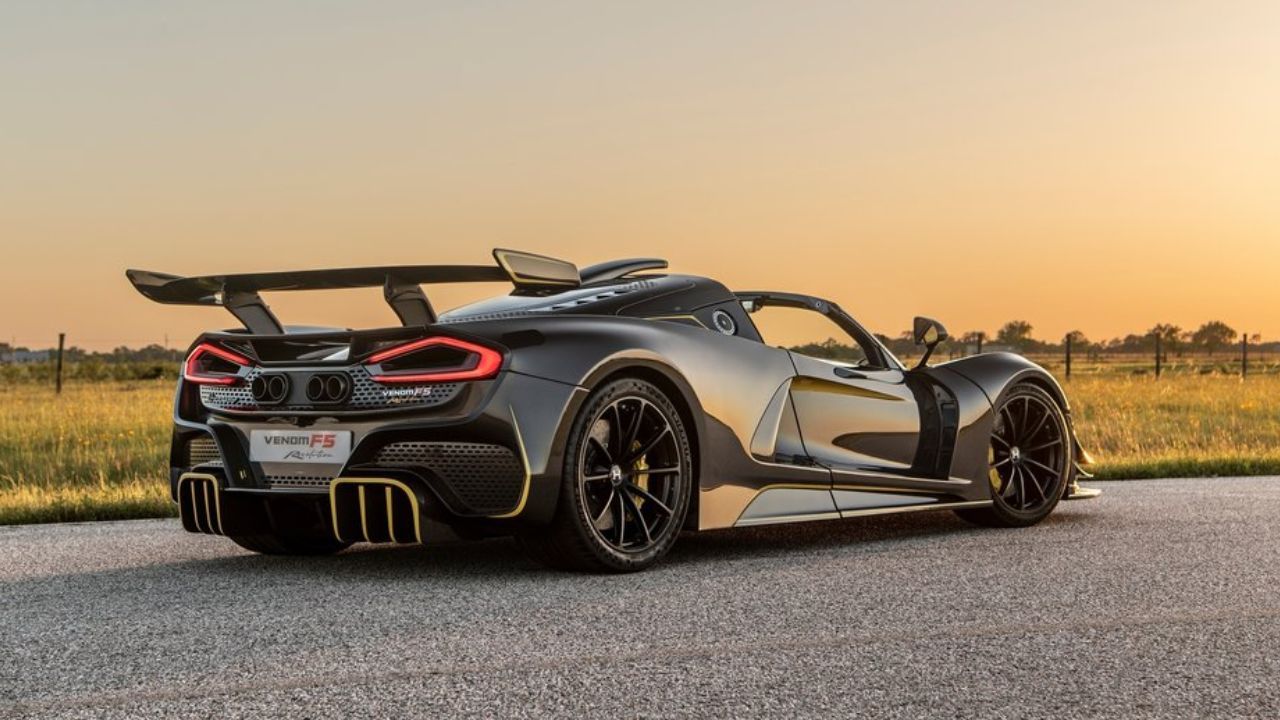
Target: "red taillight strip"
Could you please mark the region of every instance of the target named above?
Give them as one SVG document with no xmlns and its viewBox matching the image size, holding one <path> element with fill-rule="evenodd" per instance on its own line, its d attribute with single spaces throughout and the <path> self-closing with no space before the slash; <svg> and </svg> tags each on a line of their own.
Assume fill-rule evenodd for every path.
<svg viewBox="0 0 1280 720">
<path fill-rule="evenodd" d="M 368 362 L 373 365 L 423 349 L 438 346 L 450 347 L 474 354 L 478 358 L 475 366 L 467 369 L 417 373 L 371 374 L 372 380 L 382 383 L 417 383 L 448 382 L 486 379 L 496 375 L 501 366 L 502 356 L 498 351 L 484 346 L 449 337 L 431 337 L 397 346 L 377 353 L 370 357 Z"/>
<path fill-rule="evenodd" d="M 236 375 L 215 375 L 201 374 L 196 366 L 196 361 L 204 354 L 210 354 L 229 362 L 246 368 L 252 365 L 252 361 L 245 357 L 224 348 L 208 343 L 201 343 L 194 349 L 185 362 L 183 376 L 185 380 L 199 384 L 216 384 L 229 385 L 239 381 L 240 377 Z"/>
</svg>

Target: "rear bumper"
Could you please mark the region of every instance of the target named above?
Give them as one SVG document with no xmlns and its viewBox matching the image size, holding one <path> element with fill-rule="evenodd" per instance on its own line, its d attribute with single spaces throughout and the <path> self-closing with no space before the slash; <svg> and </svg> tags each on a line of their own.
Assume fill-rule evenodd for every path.
<svg viewBox="0 0 1280 720">
<path fill-rule="evenodd" d="M 283 492 L 228 488 L 219 473 L 190 472 L 180 475 L 176 483 L 180 521 L 187 532 L 223 536 L 248 536 L 262 534 L 295 537 L 331 537 L 345 543 L 364 542 L 376 543 L 427 544 L 493 534 L 503 534 L 500 522 L 460 518 L 448 514 L 421 481 L 408 477 L 342 477 L 335 479 L 326 492 Z"/>
<path fill-rule="evenodd" d="M 182 512 L 184 527 L 194 532 L 234 535 L 268 532 L 334 535 L 344 541 L 423 542 L 464 528 L 489 533 L 514 523 L 542 523 L 549 519 L 555 507 L 562 457 L 564 417 L 571 417 L 585 392 L 575 386 L 509 372 L 498 379 L 461 394 L 457 403 L 423 412 L 308 419 L 281 417 L 176 417 L 170 476 L 172 494 Z M 316 475 L 250 460 L 249 439 L 253 430 L 297 428 L 351 431 L 353 449 L 347 462 Z"/>
</svg>

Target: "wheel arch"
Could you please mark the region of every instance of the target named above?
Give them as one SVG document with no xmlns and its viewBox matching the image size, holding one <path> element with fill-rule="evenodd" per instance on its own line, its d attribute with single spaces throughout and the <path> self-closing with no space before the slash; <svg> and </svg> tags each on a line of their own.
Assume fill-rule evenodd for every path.
<svg viewBox="0 0 1280 720">
<path fill-rule="evenodd" d="M 1070 407 L 1063 388 L 1047 370 L 1022 356 L 1010 353 L 990 353 L 961 359 L 938 366 L 960 374 L 980 387 L 993 406 L 997 406 L 1011 387 L 1024 382 L 1035 384 L 1050 394 L 1059 404 L 1065 414 L 1070 414 Z"/>
<path fill-rule="evenodd" d="M 1076 460 L 1081 466 L 1093 464 L 1093 459 L 1080 442 L 1076 430 L 1072 409 L 1064 389 L 1054 376 L 1041 366 L 1025 357 L 1010 353 L 991 353 L 960 359 L 940 366 L 956 372 L 978 385 L 987 396 L 992 406 L 997 407 L 1011 388 L 1024 383 L 1033 385 L 1048 393 L 1059 405 L 1066 419 Z"/>
<path fill-rule="evenodd" d="M 686 527 L 696 527 L 699 495 L 698 489 L 702 471 L 702 446 L 704 412 L 694 390 L 680 372 L 668 364 L 650 358 L 620 357 L 609 360 L 593 370 L 583 384 L 589 392 L 617 379 L 625 377 L 632 377 L 649 381 L 665 393 L 674 405 L 688 434 L 692 460 L 693 476 L 689 484 L 690 500 L 689 511 L 686 517 Z M 576 420 L 576 410 L 573 418 L 567 419 L 568 424 Z"/>
</svg>

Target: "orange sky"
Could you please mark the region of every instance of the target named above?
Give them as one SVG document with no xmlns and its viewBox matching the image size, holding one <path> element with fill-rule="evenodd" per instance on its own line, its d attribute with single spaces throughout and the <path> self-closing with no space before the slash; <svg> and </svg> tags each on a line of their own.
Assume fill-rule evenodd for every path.
<svg viewBox="0 0 1280 720">
<path fill-rule="evenodd" d="M 65 329 L 72 344 L 93 348 L 164 341 L 183 346 L 198 329 L 229 324 L 221 311 L 153 306 L 129 289 L 122 270 L 132 266 L 185 274 L 391 263 L 483 263 L 497 244 L 590 262 L 621 256 L 665 255 L 679 271 L 715 275 L 733 287 L 785 289 L 830 296 L 878 331 L 896 335 L 919 313 L 936 315 L 956 333 L 1023 317 L 1045 338 L 1076 328 L 1098 339 L 1169 321 L 1189 328 L 1213 318 L 1276 340 L 1280 329 L 1280 4 L 1272 3 L 773 3 L 192 3 L 6 3 L 0 12 L 0 340 L 46 347 Z M 274 300 L 285 321 L 370 326 L 393 319 L 375 292 Z M 435 293 L 441 307 L 496 289 L 474 287 Z"/>
</svg>

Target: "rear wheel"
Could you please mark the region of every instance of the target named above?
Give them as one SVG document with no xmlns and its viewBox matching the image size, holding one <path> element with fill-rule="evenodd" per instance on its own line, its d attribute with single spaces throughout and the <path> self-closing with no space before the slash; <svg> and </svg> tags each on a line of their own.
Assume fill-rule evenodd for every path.
<svg viewBox="0 0 1280 720">
<path fill-rule="evenodd" d="M 996 527 L 1025 527 L 1039 522 L 1051 512 L 1063 495 L 1073 468 L 1073 451 L 1065 416 L 1055 399 L 1041 388 L 1029 384 L 1017 385 L 1008 392 L 996 411 L 996 419 L 988 450 L 988 475 L 993 503 L 991 507 L 956 511 L 962 518 L 981 525 Z"/>
<path fill-rule="evenodd" d="M 531 558 L 556 568 L 603 572 L 629 572 L 647 568 L 668 552 L 674 544 L 687 515 L 692 477 L 692 457 L 686 429 L 672 402 L 658 387 L 644 380 L 630 378 L 613 381 L 593 392 L 576 419 L 569 438 L 557 512 L 549 527 L 534 529 L 519 538 Z"/>
<path fill-rule="evenodd" d="M 332 538 L 320 537 L 283 536 L 271 533 L 229 536 L 231 540 L 241 547 L 256 553 L 271 555 L 330 555 L 341 551 L 350 546 L 350 543 L 344 543 Z"/>
</svg>

